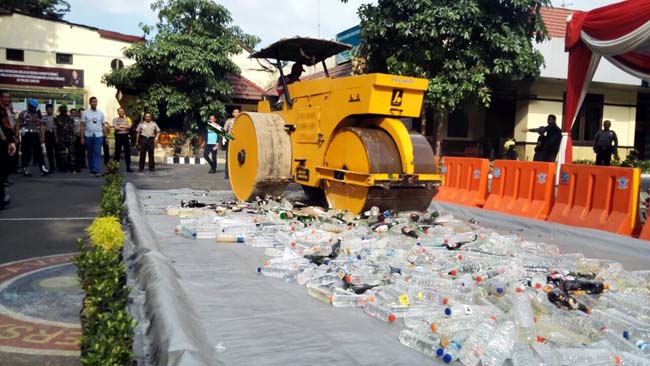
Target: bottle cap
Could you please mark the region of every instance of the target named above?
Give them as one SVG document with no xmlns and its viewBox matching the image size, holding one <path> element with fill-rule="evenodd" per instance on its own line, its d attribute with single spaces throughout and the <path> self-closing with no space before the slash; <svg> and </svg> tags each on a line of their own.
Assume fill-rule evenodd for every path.
<svg viewBox="0 0 650 366">
<path fill-rule="evenodd" d="M 622 360 L 620 355 L 616 355 L 615 358 L 615 364 L 617 365 L 621 364 Z"/>
<path fill-rule="evenodd" d="M 457 274 L 457 270 L 455 269 L 451 269 L 453 270 L 449 271 L 449 274 L 452 276 L 456 276 Z"/>
<path fill-rule="evenodd" d="M 445 315 L 450 316 L 451 316 L 452 312 L 452 309 L 450 308 L 446 308 L 444 311 Z"/>
<path fill-rule="evenodd" d="M 449 298 L 443 297 L 442 301 L 443 305 L 447 305 L 449 300 L 447 299 Z"/>
<path fill-rule="evenodd" d="M 448 364 L 451 363 L 452 359 L 453 359 L 451 355 L 449 354 L 445 354 L 443 357 L 443 361 Z"/>
<path fill-rule="evenodd" d="M 518 293 L 524 292 L 523 291 L 523 289 L 519 287 L 514 290 Z"/>
<path fill-rule="evenodd" d="M 436 354 L 438 357 L 442 357 L 444 354 L 444 350 L 443 348 L 439 348 L 436 350 Z"/>
<path fill-rule="evenodd" d="M 477 276 L 476 275 L 475 280 L 477 283 L 481 283 L 482 282 L 482 278 L 481 276 Z"/>
<path fill-rule="evenodd" d="M 436 331 L 437 333 L 438 327 L 436 324 L 431 324 L 431 331 L 435 333 Z"/>
<path fill-rule="evenodd" d="M 463 260 L 463 256 L 464 255 L 460 254 L 457 256 L 458 260 Z"/>
<path fill-rule="evenodd" d="M 262 269 L 262 267 L 258 267 L 257 270 L 258 273 L 261 273 Z"/>
<path fill-rule="evenodd" d="M 504 293 L 504 289 L 500 287 L 499 286 L 496 290 L 497 294 L 502 294 Z"/>
<path fill-rule="evenodd" d="M 396 320 L 396 316 L 395 315 L 391 313 L 388 317 L 388 321 L 391 322 L 395 321 Z"/>
<path fill-rule="evenodd" d="M 534 288 L 536 289 L 540 289 L 542 288 L 542 284 L 538 282 L 534 284 Z"/>
<path fill-rule="evenodd" d="M 629 340 L 629 333 L 626 329 L 626 331 L 623 331 L 623 336 L 624 338 Z"/>
</svg>

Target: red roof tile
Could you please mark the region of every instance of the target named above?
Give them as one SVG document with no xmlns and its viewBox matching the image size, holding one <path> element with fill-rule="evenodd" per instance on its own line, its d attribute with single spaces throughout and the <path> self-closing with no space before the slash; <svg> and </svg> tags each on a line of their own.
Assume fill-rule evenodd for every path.
<svg viewBox="0 0 650 366">
<path fill-rule="evenodd" d="M 225 79 L 230 83 L 233 89 L 231 96 L 233 99 L 250 100 L 256 100 L 254 101 L 262 100 L 262 96 L 270 94 L 250 80 L 240 75 L 228 75 Z"/>
<path fill-rule="evenodd" d="M 557 8 L 543 7 L 541 10 L 541 14 L 544 22 L 546 26 L 549 36 L 553 38 L 564 38 L 566 33 L 567 19 L 569 15 L 575 12 L 575 10 L 561 8 Z"/>
<path fill-rule="evenodd" d="M 117 32 L 101 29 L 97 29 L 97 31 L 100 35 L 102 37 L 121 41 L 135 43 L 141 42 L 145 42 L 145 38 L 143 37 L 128 35 Z"/>
</svg>

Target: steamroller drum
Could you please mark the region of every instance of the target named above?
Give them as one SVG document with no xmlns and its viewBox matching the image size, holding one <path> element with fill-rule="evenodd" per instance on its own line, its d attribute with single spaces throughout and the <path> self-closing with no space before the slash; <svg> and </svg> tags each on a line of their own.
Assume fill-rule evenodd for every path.
<svg viewBox="0 0 650 366">
<path fill-rule="evenodd" d="M 325 166 L 332 169 L 348 170 L 361 173 L 372 174 L 380 173 L 387 174 L 402 174 L 400 155 L 396 145 L 389 135 L 382 129 L 349 127 L 338 131 L 332 139 L 325 155 Z M 374 206 L 378 207 L 383 210 L 390 209 L 401 211 L 406 210 L 426 210 L 430 204 L 433 196 L 433 191 L 431 187 L 419 186 L 402 186 L 389 189 L 382 187 L 367 187 L 334 180 L 325 180 L 324 185 L 325 195 L 330 206 L 339 209 L 347 209 L 355 213 L 360 213 Z M 423 164 L 418 170 L 429 171 L 433 165 L 427 166 Z M 433 153 L 430 160 L 433 161 Z"/>
<path fill-rule="evenodd" d="M 251 200 L 258 196 L 263 197 L 268 194 L 278 196 L 283 192 L 290 181 L 291 167 L 291 143 L 289 134 L 285 130 L 285 120 L 280 116 L 275 114 L 246 112 L 239 115 L 233 126 L 232 133 L 234 140 L 228 143 L 228 166 L 232 191 L 238 200 L 247 201 Z"/>
</svg>

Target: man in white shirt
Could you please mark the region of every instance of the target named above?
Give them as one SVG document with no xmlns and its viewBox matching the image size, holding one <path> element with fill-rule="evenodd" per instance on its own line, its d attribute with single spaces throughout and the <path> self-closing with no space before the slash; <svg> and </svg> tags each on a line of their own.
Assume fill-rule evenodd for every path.
<svg viewBox="0 0 650 366">
<path fill-rule="evenodd" d="M 97 98 L 93 96 L 89 100 L 91 108 L 84 111 L 81 117 L 81 144 L 86 145 L 88 154 L 88 161 L 89 175 L 94 175 L 100 178 L 101 160 L 101 151 L 104 139 L 104 126 L 105 118 L 103 112 L 97 109 Z"/>
</svg>

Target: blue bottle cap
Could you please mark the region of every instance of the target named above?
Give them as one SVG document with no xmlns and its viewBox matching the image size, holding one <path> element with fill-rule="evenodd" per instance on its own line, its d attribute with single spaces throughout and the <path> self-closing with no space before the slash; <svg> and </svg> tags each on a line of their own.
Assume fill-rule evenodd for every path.
<svg viewBox="0 0 650 366">
<path fill-rule="evenodd" d="M 451 316 L 452 312 L 451 308 L 446 308 L 444 311 L 445 315 L 450 316 Z"/>
<path fill-rule="evenodd" d="M 444 351 L 443 348 L 439 348 L 436 350 L 436 354 L 438 357 L 442 357 L 444 355 Z"/>
<path fill-rule="evenodd" d="M 357 259 L 360 260 L 362 259 L 361 255 L 357 255 Z"/>
<path fill-rule="evenodd" d="M 499 287 L 499 288 L 496 289 L 496 291 L 498 294 L 502 294 L 504 293 L 504 289 Z"/>
<path fill-rule="evenodd" d="M 452 356 L 449 354 L 445 354 L 443 357 L 443 361 L 448 364 L 452 362 Z"/>
<path fill-rule="evenodd" d="M 258 267 L 257 270 L 258 273 L 261 273 L 262 271 L 262 267 Z"/>
<path fill-rule="evenodd" d="M 624 331 L 623 334 L 623 336 L 624 338 L 629 340 L 629 333 L 628 331 Z"/>
</svg>

